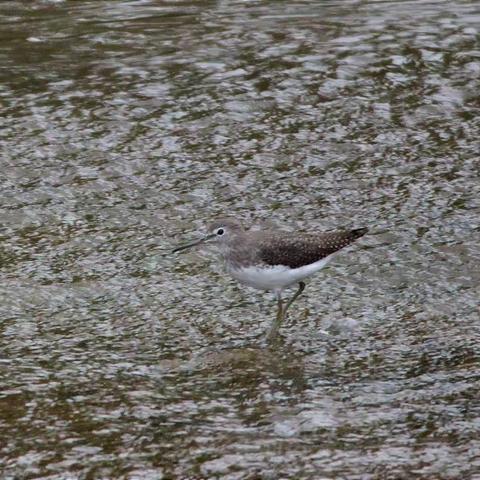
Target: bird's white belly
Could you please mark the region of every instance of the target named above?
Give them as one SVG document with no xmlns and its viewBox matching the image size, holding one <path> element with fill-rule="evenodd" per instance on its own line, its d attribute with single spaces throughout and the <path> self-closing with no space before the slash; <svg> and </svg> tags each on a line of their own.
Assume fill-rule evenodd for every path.
<svg viewBox="0 0 480 480">
<path fill-rule="evenodd" d="M 330 261 L 334 257 L 334 253 L 318 261 L 308 265 L 293 269 L 285 266 L 279 265 L 271 267 L 260 267 L 252 266 L 244 268 L 229 268 L 230 274 L 239 282 L 257 289 L 268 290 L 279 290 L 302 280 L 325 267 Z"/>
</svg>

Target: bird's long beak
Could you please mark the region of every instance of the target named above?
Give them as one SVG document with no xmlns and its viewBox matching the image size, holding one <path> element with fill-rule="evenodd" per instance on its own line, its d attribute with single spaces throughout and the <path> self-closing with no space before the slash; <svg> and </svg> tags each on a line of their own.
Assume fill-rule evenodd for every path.
<svg viewBox="0 0 480 480">
<path fill-rule="evenodd" d="M 214 234 L 210 234 L 198 240 L 191 242 L 187 244 L 181 245 L 172 250 L 172 254 L 177 252 L 182 251 L 191 247 L 204 243 L 213 238 L 217 235 Z"/>
</svg>

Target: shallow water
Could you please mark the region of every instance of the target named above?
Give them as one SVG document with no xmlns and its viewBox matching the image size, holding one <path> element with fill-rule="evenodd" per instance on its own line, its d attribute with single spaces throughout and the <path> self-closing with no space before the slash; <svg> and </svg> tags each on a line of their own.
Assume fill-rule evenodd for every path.
<svg viewBox="0 0 480 480">
<path fill-rule="evenodd" d="M 0 143 L 1 147 L 0 234 L 0 466 L 2 478 L 255 479 L 480 479 L 480 317 L 479 313 L 480 149 L 480 4 L 466 1 L 185 2 L 97 1 L 7 1 L 0 3 Z M 196 237 L 206 222 L 226 212 L 252 223 L 302 230 L 368 226 L 372 232 L 312 279 L 293 309 L 277 348 L 265 348 L 264 336 L 274 314 L 273 295 L 240 287 L 224 275 L 210 253 L 168 254 L 174 244 Z"/>
</svg>

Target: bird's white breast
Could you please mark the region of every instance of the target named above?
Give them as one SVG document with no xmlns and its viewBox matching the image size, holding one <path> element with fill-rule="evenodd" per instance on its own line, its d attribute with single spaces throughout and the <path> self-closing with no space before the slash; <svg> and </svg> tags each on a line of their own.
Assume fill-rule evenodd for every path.
<svg viewBox="0 0 480 480">
<path fill-rule="evenodd" d="M 286 266 L 280 265 L 269 267 L 264 267 L 254 266 L 235 268 L 229 268 L 229 272 L 235 279 L 244 284 L 258 289 L 267 290 L 279 290 L 302 280 L 323 268 L 330 262 L 334 255 L 334 253 L 314 263 L 297 268 L 292 269 Z"/>
</svg>

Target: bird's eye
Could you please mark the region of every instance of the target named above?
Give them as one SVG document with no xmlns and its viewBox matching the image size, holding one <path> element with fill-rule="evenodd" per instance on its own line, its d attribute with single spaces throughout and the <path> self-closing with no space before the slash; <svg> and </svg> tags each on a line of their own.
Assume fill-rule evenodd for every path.
<svg viewBox="0 0 480 480">
<path fill-rule="evenodd" d="M 224 234 L 224 230 L 223 228 L 219 228 L 216 233 L 218 234 L 216 235 L 220 235 L 220 236 Z"/>
</svg>

